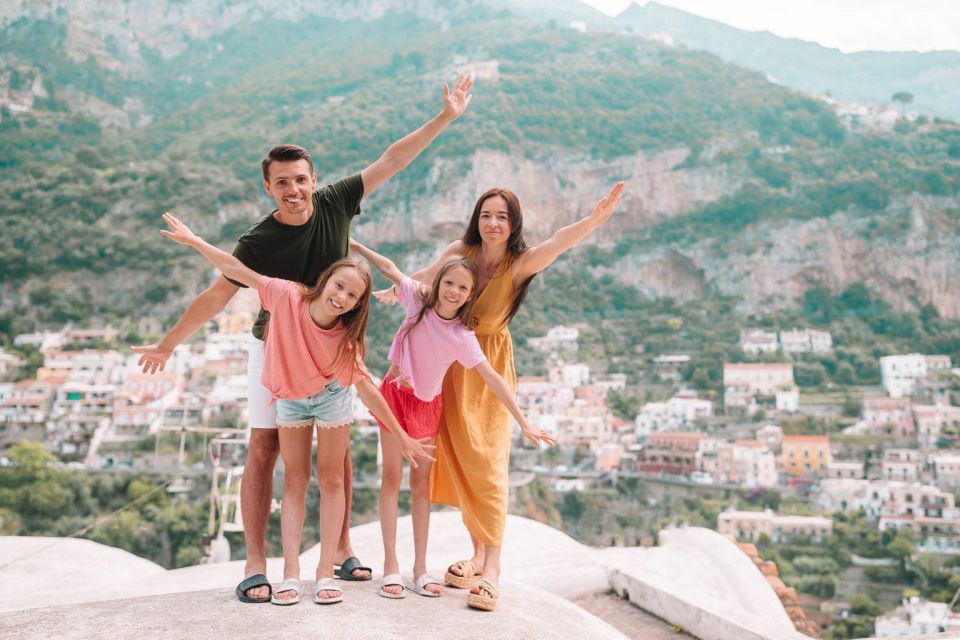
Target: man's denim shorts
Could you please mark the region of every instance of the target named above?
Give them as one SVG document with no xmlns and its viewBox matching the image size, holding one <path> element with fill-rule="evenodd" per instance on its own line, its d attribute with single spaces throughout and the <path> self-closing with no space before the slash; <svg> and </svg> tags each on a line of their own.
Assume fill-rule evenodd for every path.
<svg viewBox="0 0 960 640">
<path fill-rule="evenodd" d="M 353 421 L 352 398 L 348 387 L 343 387 L 334 379 L 323 389 L 319 392 L 306 398 L 293 400 L 281 399 L 276 401 L 277 413 L 277 426 L 282 427 L 306 427 L 333 428 L 347 425 Z"/>
</svg>

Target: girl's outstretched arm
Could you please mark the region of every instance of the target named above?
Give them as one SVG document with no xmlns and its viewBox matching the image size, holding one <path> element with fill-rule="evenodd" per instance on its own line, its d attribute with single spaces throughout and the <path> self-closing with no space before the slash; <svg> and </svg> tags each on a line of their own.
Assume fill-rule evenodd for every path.
<svg viewBox="0 0 960 640">
<path fill-rule="evenodd" d="M 446 260 L 453 256 L 463 254 L 465 247 L 461 240 L 456 240 L 446 247 L 445 249 L 433 264 L 410 275 L 410 278 L 416 281 L 421 285 L 421 289 L 425 286 L 430 287 L 438 270 Z M 393 305 L 397 302 L 397 295 L 395 287 L 373 292 L 373 294 L 380 302 Z"/>
<path fill-rule="evenodd" d="M 514 267 L 514 282 L 521 282 L 546 268 L 563 253 L 580 242 L 609 219 L 621 198 L 624 182 L 618 182 L 605 197 L 601 199 L 590 214 L 577 222 L 557 230 L 553 235 L 541 244 L 531 248 L 519 256 Z"/>
<path fill-rule="evenodd" d="M 432 461 L 436 459 L 432 456 L 435 445 L 426 444 L 431 438 L 425 438 L 418 440 L 411 438 L 402 428 L 380 392 L 369 378 L 365 377 L 355 385 L 359 396 L 364 405 L 376 416 L 381 420 L 398 442 L 403 456 L 408 460 L 413 468 L 417 468 L 416 457 Z"/>
<path fill-rule="evenodd" d="M 371 264 L 384 276 L 390 280 L 393 284 L 398 285 L 405 276 L 399 269 L 393 261 L 351 238 L 350 241 L 350 250 L 359 254 Z"/>
<path fill-rule="evenodd" d="M 181 221 L 169 213 L 164 213 L 163 218 L 170 228 L 169 230 L 161 230 L 162 235 L 178 243 L 193 247 L 200 253 L 216 268 L 229 278 L 252 288 L 257 288 L 261 277 L 260 275 L 247 267 L 237 258 L 211 245 L 195 234 Z"/>
<path fill-rule="evenodd" d="M 552 446 L 556 444 L 554 438 L 544 430 L 531 428 L 516 402 L 514 395 L 501 375 L 486 361 L 485 361 L 475 367 L 475 369 L 487 385 L 507 408 L 517 421 L 520 426 L 523 436 L 535 442 L 542 442 Z"/>
</svg>

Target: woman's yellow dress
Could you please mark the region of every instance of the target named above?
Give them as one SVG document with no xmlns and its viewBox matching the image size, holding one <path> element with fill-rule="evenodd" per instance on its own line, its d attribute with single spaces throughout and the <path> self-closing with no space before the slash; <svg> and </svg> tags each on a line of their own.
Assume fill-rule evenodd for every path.
<svg viewBox="0 0 960 640">
<path fill-rule="evenodd" d="M 501 547 L 508 504 L 509 457 L 511 442 L 511 416 L 507 409 L 476 372 L 454 362 L 447 373 L 443 382 L 441 427 L 437 443 L 436 460 L 431 473 L 431 501 L 461 508 L 463 521 L 471 535 L 486 545 Z M 509 253 L 479 296 L 475 304 L 476 335 L 482 350 L 493 368 L 502 375 L 513 392 L 517 389 L 511 336 L 507 324 L 507 316 L 514 294 L 511 258 Z M 479 247 L 467 251 L 467 257 L 474 258 Z"/>
</svg>

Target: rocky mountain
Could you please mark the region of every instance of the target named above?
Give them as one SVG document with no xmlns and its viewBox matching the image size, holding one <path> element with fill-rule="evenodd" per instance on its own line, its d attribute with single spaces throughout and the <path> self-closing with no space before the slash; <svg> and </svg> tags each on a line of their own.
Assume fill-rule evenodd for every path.
<svg viewBox="0 0 960 640">
<path fill-rule="evenodd" d="M 877 104 L 888 103 L 895 92 L 909 92 L 914 96 L 909 108 L 953 120 L 960 120 L 960 51 L 914 52 L 867 51 L 848 53 L 803 40 L 779 37 L 769 32 L 755 32 L 739 29 L 654 2 L 642 6 L 634 4 L 611 22 L 619 28 L 626 27 L 638 33 L 669 39 L 673 44 L 711 52 L 732 63 L 765 73 L 774 82 L 810 93 L 831 95 L 844 101 Z"/>
<path fill-rule="evenodd" d="M 477 194 L 496 183 L 520 194 L 532 240 L 586 213 L 614 180 L 627 180 L 626 198 L 613 222 L 594 238 L 585 280 L 612 274 L 648 295 L 684 298 L 717 294 L 737 296 L 744 311 L 793 303 L 809 286 L 823 285 L 837 292 L 857 281 L 901 310 L 933 303 L 944 317 L 960 316 L 954 258 L 960 176 L 960 132 L 952 122 L 902 119 L 879 129 L 710 54 L 669 46 L 635 35 L 585 31 L 515 16 L 500 4 L 427 2 L 287 3 L 281 12 L 260 1 L 170 0 L 156 3 L 7 3 L 0 16 L 0 142 L 6 152 L 0 160 L 0 331 L 9 335 L 44 321 L 107 319 L 122 323 L 145 312 L 173 318 L 210 275 L 201 261 L 162 240 L 156 232 L 160 211 L 175 210 L 213 241 L 228 244 L 270 206 L 259 185 L 258 161 L 268 147 L 285 140 L 311 147 L 321 179 L 330 180 L 363 168 L 393 140 L 428 118 L 440 105 L 440 82 L 465 69 L 478 76 L 471 110 L 406 171 L 367 202 L 356 233 L 414 266 L 460 233 Z M 563 260 L 556 269 L 583 269 Z"/>
</svg>

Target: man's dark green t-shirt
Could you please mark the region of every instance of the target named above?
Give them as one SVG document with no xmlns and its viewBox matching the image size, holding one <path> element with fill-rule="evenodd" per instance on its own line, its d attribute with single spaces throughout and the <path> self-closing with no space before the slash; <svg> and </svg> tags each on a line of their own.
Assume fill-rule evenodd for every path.
<svg viewBox="0 0 960 640">
<path fill-rule="evenodd" d="M 314 212 L 305 225 L 294 226 L 281 223 L 274 218 L 275 211 L 260 220 L 239 238 L 233 253 L 243 264 L 262 275 L 299 282 L 307 286 L 315 285 L 320 274 L 334 262 L 347 256 L 349 249 L 349 235 L 352 218 L 360 213 L 360 204 L 364 191 L 361 175 L 356 174 L 314 191 L 312 195 Z M 253 335 L 262 340 L 270 313 L 261 308 L 253 328 Z M 238 282 L 230 280 L 234 285 L 245 286 Z"/>
</svg>

